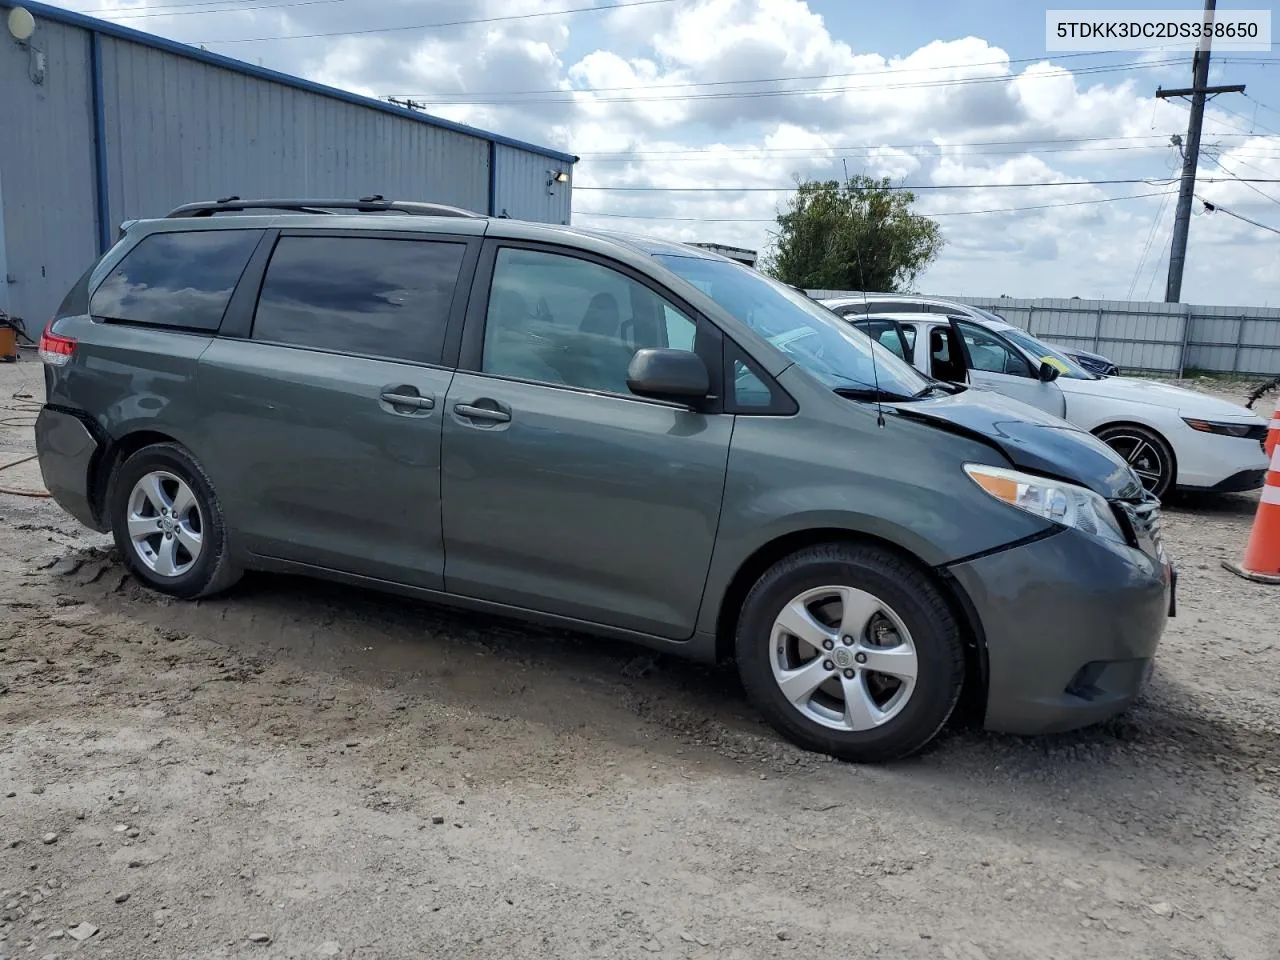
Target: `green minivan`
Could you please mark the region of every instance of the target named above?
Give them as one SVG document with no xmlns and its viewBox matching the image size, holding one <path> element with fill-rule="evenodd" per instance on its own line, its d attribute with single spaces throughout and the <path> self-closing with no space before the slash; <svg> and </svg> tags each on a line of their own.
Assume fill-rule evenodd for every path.
<svg viewBox="0 0 1280 960">
<path fill-rule="evenodd" d="M 110 531 L 131 574 L 155 590 L 186 599 L 227 590 L 246 569 L 306 574 L 592 633 L 699 660 L 735 658 L 747 695 L 776 729 L 803 747 L 859 762 L 899 758 L 928 744 L 969 689 L 989 729 L 1029 734 L 1079 727 L 1121 712 L 1142 689 L 1173 602 L 1174 574 L 1161 545 L 1159 504 L 1106 445 L 1060 420 L 999 396 L 929 379 L 801 293 L 721 256 L 679 243 L 488 217 L 433 204 L 319 199 L 190 203 L 162 219 L 134 222 L 68 294 L 40 340 L 48 395 L 36 431 L 46 486 L 68 512 L 96 531 Z"/>
</svg>

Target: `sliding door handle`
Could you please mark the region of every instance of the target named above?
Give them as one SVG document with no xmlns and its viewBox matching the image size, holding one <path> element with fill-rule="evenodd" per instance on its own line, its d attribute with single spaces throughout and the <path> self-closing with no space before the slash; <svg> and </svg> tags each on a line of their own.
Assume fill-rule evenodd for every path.
<svg viewBox="0 0 1280 960">
<path fill-rule="evenodd" d="M 427 396 L 413 395 L 390 392 L 384 392 L 379 395 L 381 400 L 394 406 L 407 407 L 425 410 L 434 409 L 434 398 Z"/>
<path fill-rule="evenodd" d="M 454 413 L 461 417 L 474 420 L 479 420 L 497 423 L 505 423 L 511 421 L 511 414 L 505 410 L 462 403 L 456 403 L 453 408 Z"/>
</svg>

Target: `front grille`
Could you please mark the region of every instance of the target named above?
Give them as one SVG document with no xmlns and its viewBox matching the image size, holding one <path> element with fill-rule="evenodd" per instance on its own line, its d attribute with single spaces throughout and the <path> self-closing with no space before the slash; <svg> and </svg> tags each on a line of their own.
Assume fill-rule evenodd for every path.
<svg viewBox="0 0 1280 960">
<path fill-rule="evenodd" d="M 1143 551 L 1163 564 L 1168 562 L 1163 543 L 1161 511 L 1159 501 L 1151 498 L 1139 503 L 1127 503 L 1122 506 L 1137 541 L 1136 546 Z"/>
</svg>

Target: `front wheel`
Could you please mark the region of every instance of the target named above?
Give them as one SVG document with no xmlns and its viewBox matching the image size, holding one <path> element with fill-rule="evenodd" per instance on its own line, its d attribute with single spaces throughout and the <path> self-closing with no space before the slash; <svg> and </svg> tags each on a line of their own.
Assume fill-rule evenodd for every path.
<svg viewBox="0 0 1280 960">
<path fill-rule="evenodd" d="M 1173 453 L 1166 441 L 1158 433 L 1139 426 L 1126 424 L 1103 428 L 1095 434 L 1125 460 L 1139 477 L 1145 489 L 1157 498 L 1162 500 L 1169 493 L 1176 479 L 1176 465 Z"/>
<path fill-rule="evenodd" d="M 740 676 L 749 696 L 777 731 L 804 748 L 859 762 L 884 761 L 904 756 L 923 748 L 939 731 L 955 708 L 964 680 L 963 641 L 949 606 L 930 577 L 905 558 L 878 546 L 830 544 L 806 548 L 778 562 L 759 579 L 744 601 L 736 637 L 736 653 Z"/>
</svg>

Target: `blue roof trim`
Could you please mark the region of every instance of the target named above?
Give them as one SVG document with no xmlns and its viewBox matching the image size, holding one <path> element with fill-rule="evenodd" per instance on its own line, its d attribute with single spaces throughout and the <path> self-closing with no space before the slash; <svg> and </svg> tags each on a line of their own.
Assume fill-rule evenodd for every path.
<svg viewBox="0 0 1280 960">
<path fill-rule="evenodd" d="M 150 47 L 257 78 L 325 96 L 491 142 L 501 144 L 571 164 L 578 162 L 577 156 L 478 129 L 310 81 L 277 71 L 259 67 L 243 61 L 71 11 L 32 0 L 2 0 L 5 6 L 23 6 L 36 17 L 96 32 L 100 34 Z"/>
</svg>

